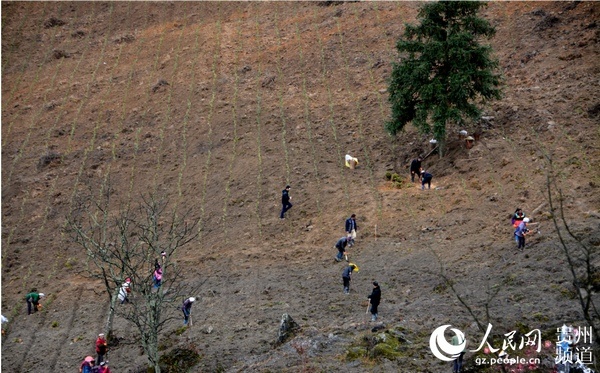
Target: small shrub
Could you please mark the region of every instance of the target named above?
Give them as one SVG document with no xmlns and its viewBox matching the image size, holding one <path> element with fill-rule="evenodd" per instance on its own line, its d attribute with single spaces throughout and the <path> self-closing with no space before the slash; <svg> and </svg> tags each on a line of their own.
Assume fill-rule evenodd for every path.
<svg viewBox="0 0 600 373">
<path fill-rule="evenodd" d="M 183 326 L 175 330 L 175 335 L 179 336 L 183 334 L 187 329 L 187 326 Z"/>
<path fill-rule="evenodd" d="M 473 189 L 477 190 L 481 190 L 482 188 L 482 187 L 478 180 L 472 180 L 470 183 L 470 187 Z"/>
<path fill-rule="evenodd" d="M 130 34 L 127 34 L 119 36 L 113 41 L 117 44 L 128 43 L 133 43 L 131 42 L 135 41 L 135 36 Z"/>
<path fill-rule="evenodd" d="M 367 355 L 367 349 L 364 347 L 351 347 L 346 353 L 346 359 L 349 360 L 355 360 L 363 357 Z"/>
<path fill-rule="evenodd" d="M 396 349 L 397 344 L 379 343 L 373 348 L 372 352 L 372 356 L 375 358 L 379 357 L 383 357 L 389 360 L 394 360 L 401 355 Z"/>
<path fill-rule="evenodd" d="M 82 30 L 77 30 L 71 33 L 71 37 L 76 38 L 83 38 L 86 34 L 86 32 Z"/>
<path fill-rule="evenodd" d="M 545 315 L 539 312 L 532 314 L 533 319 L 539 322 L 548 322 L 549 320 L 548 316 Z"/>
<path fill-rule="evenodd" d="M 52 17 L 50 18 L 44 22 L 44 27 L 46 28 L 50 28 L 64 25 L 66 22 L 62 20 L 55 17 Z"/>
<path fill-rule="evenodd" d="M 59 322 L 58 321 L 54 321 L 51 323 L 51 327 L 54 328 L 58 327 L 59 326 Z"/>
<path fill-rule="evenodd" d="M 391 181 L 392 175 L 393 174 L 389 171 L 388 170 L 385 174 L 385 179 L 389 181 L 390 179 Z"/>
<path fill-rule="evenodd" d="M 167 81 L 163 79 L 159 79 L 159 80 L 152 88 L 152 92 L 154 93 L 158 91 L 161 87 L 168 86 L 169 84 Z"/>
<path fill-rule="evenodd" d="M 433 292 L 436 293 L 441 294 L 445 293 L 448 289 L 448 284 L 444 282 L 442 283 L 440 283 L 433 287 Z"/>
<path fill-rule="evenodd" d="M 525 334 L 529 332 L 530 331 L 530 327 L 526 324 L 520 321 L 515 324 L 515 330 L 520 334 Z"/>
<path fill-rule="evenodd" d="M 64 263 L 65 268 L 69 269 L 73 268 L 76 264 L 77 262 L 75 258 L 70 257 L 65 261 L 65 265 Z"/>
<path fill-rule="evenodd" d="M 62 158 L 62 157 L 59 153 L 53 152 L 52 151 L 40 157 L 39 161 L 38 162 L 38 169 L 41 169 L 51 164 L 52 163 L 60 163 Z"/>
<path fill-rule="evenodd" d="M 197 352 L 190 349 L 179 348 L 175 348 L 168 353 L 160 357 L 159 362 L 161 366 L 161 371 L 164 365 L 165 371 L 173 373 L 184 373 L 190 371 L 191 368 L 199 362 L 201 357 Z"/>
<path fill-rule="evenodd" d="M 66 51 L 59 49 L 55 49 L 57 50 L 53 50 L 53 57 L 56 59 L 65 58 L 69 58 L 72 56 L 67 52 Z"/>
</svg>

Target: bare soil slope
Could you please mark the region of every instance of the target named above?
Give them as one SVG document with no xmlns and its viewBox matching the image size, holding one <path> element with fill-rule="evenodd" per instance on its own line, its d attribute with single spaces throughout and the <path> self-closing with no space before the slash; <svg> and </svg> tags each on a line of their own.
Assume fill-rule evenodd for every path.
<svg viewBox="0 0 600 373">
<path fill-rule="evenodd" d="M 180 336 L 165 334 L 164 347 L 194 346 L 203 358 L 193 371 L 265 372 L 270 371 L 366 371 L 437 372 L 449 369 L 431 355 L 427 342 L 432 329 L 447 322 L 479 337 L 471 319 L 439 277 L 440 263 L 479 316 L 489 287 L 503 286 L 489 308 L 495 330 L 507 332 L 521 326 L 549 331 L 565 322 L 579 322 L 582 316 L 572 295 L 571 282 L 544 206 L 534 216 L 540 230 L 523 253 L 516 251 L 507 217 L 519 206 L 529 214 L 545 201 L 546 151 L 561 171 L 565 205 L 575 230 L 598 247 L 600 196 L 598 2 L 493 2 L 483 13 L 498 29 L 493 44 L 506 80 L 505 97 L 485 110 L 491 119 L 471 150 L 455 139 L 458 128 L 450 128 L 450 152 L 446 158 L 428 157 L 424 163 L 434 176 L 432 190 L 421 191 L 416 184 L 396 190 L 383 177 L 388 170 L 406 176 L 409 160 L 429 150 L 428 138 L 411 129 L 392 139 L 382 129 L 389 112 L 386 89 L 397 42 L 406 22 L 414 22 L 419 3 L 393 2 L 310 3 L 168 2 L 2 2 L 2 314 L 11 319 L 2 341 L 2 369 L 7 372 L 31 372 L 42 357 L 46 371 L 75 371 L 82 357 L 93 352 L 93 341 L 103 324 L 106 305 L 101 285 L 84 278 L 85 256 L 64 234 L 65 218 L 79 189 L 102 186 L 110 179 L 117 198 L 137 200 L 142 192 L 158 190 L 197 209 L 202 235 L 177 259 L 188 268 L 188 281 L 203 285 L 193 327 Z M 412 343 L 397 360 L 347 360 L 344 352 L 371 329 L 364 303 L 375 278 L 382 284 L 381 322 L 387 327 L 403 327 Z M 341 264 L 333 262 L 335 241 L 343 235 L 343 220 L 352 213 L 358 214 L 359 236 L 351 257 L 362 269 L 353 280 L 351 296 L 342 295 Z M 114 372 L 134 371 L 145 364 L 132 327 L 118 319 L 117 334 L 124 339 L 108 356 Z M 292 341 L 275 347 L 280 316 L 287 312 L 303 327 Z M 44 311 L 26 318 L 23 297 L 34 286 L 49 295 Z M 285 221 L 279 221 L 280 191 L 291 183 L 294 206 Z M 343 157 L 348 153 L 360 159 L 356 171 L 344 167 Z M 305 345 L 302 355 L 293 345 Z"/>
</svg>

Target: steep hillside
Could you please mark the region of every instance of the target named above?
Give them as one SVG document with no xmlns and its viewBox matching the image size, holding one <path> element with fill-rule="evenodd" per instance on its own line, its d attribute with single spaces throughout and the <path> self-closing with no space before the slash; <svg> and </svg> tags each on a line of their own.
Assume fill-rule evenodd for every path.
<svg viewBox="0 0 600 373">
<path fill-rule="evenodd" d="M 193 371 L 264 372 L 270 371 L 435 372 L 450 370 L 429 352 L 429 336 L 438 325 L 453 324 L 478 341 L 483 337 L 469 315 L 440 277 L 441 265 L 462 297 L 482 319 L 488 294 L 501 287 L 488 306 L 495 332 L 540 328 L 548 337 L 562 323 L 583 324 L 563 255 L 558 248 L 545 197 L 547 163 L 543 154 L 551 154 L 563 189 L 567 216 L 576 232 L 595 248 L 600 244 L 600 163 L 598 17 L 600 6 L 597 2 L 492 2 L 483 14 L 498 30 L 492 42 L 506 82 L 504 98 L 485 109 L 491 120 L 466 129 L 482 133 L 472 149 L 466 149 L 455 128 L 450 128 L 450 152 L 445 158 L 429 157 L 423 163 L 434 176 L 432 189 L 423 191 L 409 182 L 407 165 L 414 156 L 429 153 L 429 137 L 410 128 L 393 139 L 382 130 L 389 113 L 386 88 L 397 41 L 407 21 L 413 23 L 420 3 L 394 2 L 168 2 L 2 2 L 2 314 L 11 320 L 2 339 L 2 369 L 7 372 L 29 372 L 44 357 L 45 371 L 75 371 L 84 356 L 93 353 L 93 340 L 102 327 L 107 307 L 101 285 L 84 277 L 85 253 L 68 239 L 64 224 L 78 191 L 110 185 L 116 199 L 136 201 L 147 191 L 162 191 L 174 202 L 194 207 L 201 226 L 199 239 L 180 253 L 176 261 L 187 268 L 189 283 L 201 286 L 193 327 L 180 336 L 172 333 L 182 325 L 174 322 L 162 339 L 167 350 L 174 346 L 195 347 L 203 357 Z M 373 280 L 381 282 L 383 294 L 379 324 L 402 330 L 410 341 L 395 360 L 348 359 L 345 351 L 372 333 L 365 302 Z M 359 236 L 350 258 L 360 266 L 349 297 L 343 295 L 341 281 L 342 264 L 334 262 L 334 244 L 343 234 L 343 222 L 352 212 L 357 214 Z M 133 327 L 117 319 L 117 335 L 124 339 L 108 354 L 113 372 L 138 371 L 146 362 L 138 351 Z M 508 216 L 520 206 L 540 225 L 523 253 L 516 251 Z M 281 314 L 289 313 L 302 327 L 293 340 L 280 346 L 275 344 Z M 43 312 L 27 317 L 23 296 L 34 286 L 49 295 Z M 280 192 L 289 183 L 294 206 L 284 221 L 279 220 Z M 384 178 L 388 170 L 406 177 L 406 188 L 396 189 Z M 359 158 L 359 167 L 353 171 L 344 166 L 345 153 Z M 551 370 L 547 354 L 541 369 Z"/>
</svg>

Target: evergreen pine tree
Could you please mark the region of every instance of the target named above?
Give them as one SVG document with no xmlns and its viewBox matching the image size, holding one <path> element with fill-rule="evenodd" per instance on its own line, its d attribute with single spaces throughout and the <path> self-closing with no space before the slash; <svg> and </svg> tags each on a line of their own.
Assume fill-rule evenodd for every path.
<svg viewBox="0 0 600 373">
<path fill-rule="evenodd" d="M 405 124 L 410 122 L 423 133 L 431 133 L 440 145 L 440 156 L 443 155 L 447 123 L 463 124 L 466 118 L 478 120 L 482 112 L 478 106 L 491 99 L 499 99 L 501 95 L 500 85 L 501 81 L 500 75 L 495 72 L 499 62 L 491 56 L 492 48 L 488 45 L 481 45 L 478 40 L 484 37 L 490 39 L 496 31 L 488 21 L 478 16 L 478 11 L 486 3 L 467 1 L 441 1 L 423 5 L 418 13 L 419 25 L 407 25 L 403 36 L 397 43 L 400 61 L 394 64 L 389 87 L 389 99 L 392 108 L 391 119 L 386 124 L 386 130 L 393 135 L 403 129 Z"/>
</svg>

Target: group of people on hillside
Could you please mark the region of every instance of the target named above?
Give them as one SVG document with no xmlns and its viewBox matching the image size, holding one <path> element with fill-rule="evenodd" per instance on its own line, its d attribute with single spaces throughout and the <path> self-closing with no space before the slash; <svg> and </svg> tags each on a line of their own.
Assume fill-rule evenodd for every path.
<svg viewBox="0 0 600 373">
<path fill-rule="evenodd" d="M 515 229 L 514 234 L 516 243 L 519 250 L 523 250 L 525 246 L 525 236 L 529 234 L 530 230 L 527 228 L 527 224 L 531 221 L 528 217 L 527 218 L 521 208 L 517 208 L 511 219 L 511 224 Z"/>
<path fill-rule="evenodd" d="M 111 373 L 107 360 L 105 360 L 105 356 L 108 351 L 108 346 L 107 341 L 104 333 L 100 333 L 97 338 L 95 343 L 95 347 L 97 358 L 91 356 L 87 356 L 83 361 L 80 366 L 79 373 Z"/>
<path fill-rule="evenodd" d="M 152 279 L 152 283 L 153 289 L 158 289 L 162 285 L 163 273 L 163 269 L 161 264 L 158 259 L 155 259 L 153 275 Z M 118 296 L 121 304 L 128 303 L 129 301 L 129 296 L 131 292 L 131 278 L 126 278 L 125 282 L 121 286 Z M 181 308 L 184 318 L 184 325 L 188 325 L 190 318 L 192 304 L 197 300 L 193 297 L 189 297 L 184 300 Z M 165 251 L 161 251 L 161 259 L 163 263 L 166 257 Z"/>
<path fill-rule="evenodd" d="M 353 271 L 358 273 L 359 269 L 357 265 L 349 262 L 346 248 L 354 245 L 358 229 L 356 221 L 356 214 L 352 214 L 345 222 L 345 235 L 336 242 L 335 246 L 337 250 L 336 261 L 341 262 L 344 258 L 348 264 L 342 272 L 343 291 L 347 296 L 350 292 L 350 284 Z M 97 338 L 95 346 L 97 355 L 96 359 L 90 356 L 86 357 L 80 367 L 80 373 L 111 373 L 107 362 L 104 358 L 108 350 L 105 337 L 102 332 Z M 511 225 L 515 228 L 514 235 L 518 250 L 523 250 L 525 246 L 525 236 L 531 232 L 526 226 L 530 221 L 521 208 L 517 208 L 511 218 Z M 418 157 L 411 162 L 410 167 L 411 182 L 415 181 L 416 176 L 421 183 L 421 190 L 427 183 L 430 190 L 432 175 L 422 169 L 422 158 Z M 368 297 L 371 316 L 371 321 L 376 321 L 378 316 L 378 306 L 381 300 L 381 289 L 377 281 L 372 281 L 373 288 Z M 25 297 L 28 315 L 36 312 L 41 308 L 40 299 L 45 296 L 34 288 Z M 291 186 L 287 184 L 282 193 L 282 208 L 279 219 L 285 219 L 285 213 L 292 208 L 290 192 Z M 197 298 L 189 297 L 184 300 L 181 308 L 184 318 L 184 325 L 191 324 L 191 308 Z M 121 304 L 129 302 L 129 296 L 131 292 L 131 278 L 126 278 L 119 291 L 118 298 Z M 157 258 L 154 263 L 153 282 L 153 288 L 158 289 L 162 283 L 163 269 Z M 161 255 L 164 263 L 166 252 L 162 251 Z"/>
<path fill-rule="evenodd" d="M 338 240 L 334 246 L 337 250 L 337 254 L 334 259 L 340 263 L 344 258 L 348 264 L 342 271 L 342 280 L 344 294 L 348 295 L 350 292 L 350 284 L 352 273 L 360 271 L 357 265 L 349 262 L 346 249 L 348 247 L 352 247 L 357 236 L 358 227 L 356 221 L 356 214 L 352 214 L 345 222 L 345 235 Z M 370 305 L 370 309 L 372 316 L 371 320 L 376 322 L 378 315 L 378 307 L 381 297 L 381 290 L 376 280 L 373 283 L 374 288 L 372 292 L 368 297 Z M 281 220 L 285 219 L 285 214 L 292 206 L 290 193 L 291 185 L 287 185 L 282 191 L 282 209 L 280 215 Z"/>
<path fill-rule="evenodd" d="M 337 251 L 335 259 L 338 263 L 345 259 L 348 264 L 344 269 L 342 273 L 342 281 L 344 294 L 350 294 L 350 285 L 352 273 L 359 270 L 357 265 L 349 262 L 347 248 L 353 246 L 356 238 L 357 231 L 356 214 L 352 214 L 345 222 L 345 235 L 338 240 L 334 246 Z M 422 168 L 422 157 L 412 160 L 410 167 L 411 177 L 413 183 L 416 175 L 421 183 L 421 189 L 424 190 L 426 184 L 431 189 L 432 174 Z M 377 319 L 378 313 L 377 309 L 381 298 L 381 290 L 377 281 L 373 281 L 374 290 L 368 297 L 373 321 Z M 284 221 L 286 212 L 292 208 L 290 192 L 291 186 L 287 184 L 282 193 L 281 203 L 282 207 L 280 214 L 280 219 Z M 346 156 L 346 164 L 348 167 L 348 156 Z"/>
<path fill-rule="evenodd" d="M 525 246 L 525 236 L 529 234 L 531 231 L 527 228 L 527 224 L 531 221 L 525 215 L 521 208 L 517 208 L 511 218 L 511 224 L 515 229 L 514 233 L 515 241 L 519 250 L 523 250 Z M 422 157 L 417 157 L 411 161 L 410 168 L 411 182 L 414 182 L 416 176 L 420 182 L 422 191 L 427 183 L 428 189 L 430 189 L 433 176 L 422 168 Z"/>
<path fill-rule="evenodd" d="M 428 185 L 428 189 L 431 189 L 431 183 L 433 176 L 430 172 L 427 171 L 422 168 L 422 159 L 423 158 L 419 157 L 411 161 L 410 168 L 411 182 L 415 182 L 414 181 L 416 175 L 421 183 L 421 189 L 424 190 L 426 184 Z"/>
<path fill-rule="evenodd" d="M 339 239 L 334 246 L 337 252 L 335 259 L 338 263 L 345 259 L 348 263 L 349 262 L 347 248 L 354 245 L 357 230 L 356 215 L 352 214 L 345 222 L 345 235 Z M 525 245 L 525 236 L 530 232 L 526 225 L 531 220 L 526 217 L 521 208 L 517 208 L 512 218 L 512 223 L 515 229 L 514 234 L 518 249 L 523 249 Z M 415 182 L 415 176 L 421 183 L 421 189 L 424 190 L 426 184 L 431 189 L 432 174 L 422 168 L 422 158 L 418 157 L 412 160 L 410 167 L 411 182 Z M 381 290 L 377 281 L 373 281 L 374 290 L 368 298 L 373 321 L 377 320 L 377 307 L 379 304 L 381 296 Z M 358 266 L 352 262 L 348 264 L 344 269 L 342 275 L 344 294 L 349 294 L 351 277 L 353 272 L 358 272 Z M 282 209 L 280 215 L 280 219 L 285 219 L 285 214 L 292 206 L 290 192 L 291 186 L 287 184 L 285 188 L 282 192 Z"/>
</svg>

